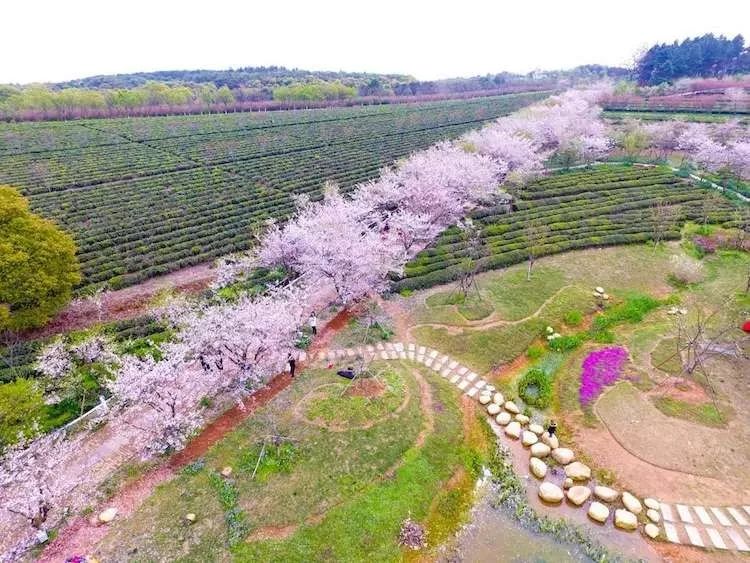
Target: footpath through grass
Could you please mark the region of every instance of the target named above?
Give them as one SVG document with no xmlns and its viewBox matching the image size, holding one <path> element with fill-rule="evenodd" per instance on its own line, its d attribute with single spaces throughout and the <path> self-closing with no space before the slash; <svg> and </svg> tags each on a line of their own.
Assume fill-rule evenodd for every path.
<svg viewBox="0 0 750 563">
<path fill-rule="evenodd" d="M 398 377 L 409 399 L 405 408 L 387 413 L 370 428 L 335 431 L 309 424 L 294 413 L 301 399 L 309 394 L 335 388 L 336 378 L 330 370 L 308 370 L 266 407 L 247 419 L 239 428 L 213 447 L 202 462 L 191 465 L 172 481 L 158 488 L 142 507 L 126 520 L 116 523 L 97 553 L 106 561 L 161 560 L 207 561 L 233 558 L 240 561 L 399 561 L 405 553 L 397 543 L 401 522 L 408 517 L 426 524 L 431 538 L 444 537 L 456 529 L 471 502 L 473 484 L 486 452 L 486 437 L 475 433 L 476 416 L 468 424 L 464 418 L 455 389 L 430 371 L 402 361 L 374 366 L 392 372 L 391 380 Z M 424 412 L 419 396 L 428 394 L 429 413 Z M 229 479 L 218 474 L 225 465 L 234 468 Z M 278 446 L 267 437 L 272 434 L 286 437 Z M 190 525 L 184 518 L 187 513 L 196 513 L 196 522 Z M 422 374 L 424 389 L 413 375 L 414 369 Z M 257 463 L 265 439 L 266 455 Z"/>
</svg>

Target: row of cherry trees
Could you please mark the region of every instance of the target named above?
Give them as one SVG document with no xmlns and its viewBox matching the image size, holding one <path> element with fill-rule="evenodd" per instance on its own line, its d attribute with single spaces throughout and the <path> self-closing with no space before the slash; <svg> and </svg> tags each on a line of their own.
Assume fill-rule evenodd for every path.
<svg viewBox="0 0 750 563">
<path fill-rule="evenodd" d="M 624 125 L 623 144 L 633 143 L 632 150 L 627 146 L 623 147 L 633 152 L 647 148 L 652 149 L 660 158 L 666 158 L 672 151 L 680 151 L 691 161 L 708 171 L 728 173 L 738 178 L 750 179 L 750 134 L 747 128 L 733 120 L 718 124 L 702 123 L 688 123 L 683 121 L 667 120 L 650 123 L 632 122 Z"/>
<path fill-rule="evenodd" d="M 359 186 L 350 196 L 344 196 L 333 186 L 327 186 L 324 199 L 316 203 L 300 197 L 297 214 L 283 225 L 269 223 L 253 256 L 225 263 L 220 269 L 220 285 L 226 285 L 247 269 L 260 265 L 286 268 L 297 280 L 286 287 L 275 287 L 263 295 L 216 303 L 175 301 L 161 312 L 175 326 L 175 340 L 162 346 L 160 360 L 127 356 L 118 359 L 110 387 L 112 398 L 107 420 L 113 432 L 134 432 L 145 456 L 179 450 L 205 423 L 207 399 L 241 398 L 258 388 L 283 369 L 301 327 L 321 295 L 332 292 L 344 306 L 386 288 L 390 276 L 400 273 L 406 262 L 448 226 L 456 224 L 470 207 L 493 200 L 501 185 L 519 184 L 542 172 L 545 160 L 556 153 L 574 153 L 578 159 L 593 160 L 611 146 L 596 103 L 604 89 L 566 92 L 449 143 L 441 143 L 383 170 L 379 178 Z M 56 471 L 60 464 L 76 464 L 75 448 L 55 434 L 8 449 L 0 463 L 0 500 L 7 509 L 0 511 L 0 534 L 20 518 L 37 528 L 58 522 L 82 476 L 73 471 Z M 104 342 L 90 343 L 68 351 L 58 342 L 42 353 L 40 365 L 56 378 L 63 377 L 71 353 L 88 357 L 111 354 Z"/>
</svg>

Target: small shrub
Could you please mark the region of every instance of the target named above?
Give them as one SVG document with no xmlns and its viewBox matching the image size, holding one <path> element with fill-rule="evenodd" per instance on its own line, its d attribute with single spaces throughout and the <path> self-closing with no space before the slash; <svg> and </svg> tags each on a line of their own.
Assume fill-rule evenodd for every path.
<svg viewBox="0 0 750 563">
<path fill-rule="evenodd" d="M 539 359 L 543 355 L 545 351 L 543 347 L 537 344 L 529 346 L 526 352 L 526 355 L 529 359 L 534 360 Z"/>
<path fill-rule="evenodd" d="M 686 256 L 673 255 L 670 260 L 670 267 L 671 271 L 669 275 L 670 281 L 676 285 L 681 286 L 685 286 L 701 282 L 704 278 L 704 269 L 702 263 Z"/>
<path fill-rule="evenodd" d="M 557 352 L 566 352 L 575 349 L 580 346 L 584 339 L 582 335 L 571 335 L 561 336 L 552 340 L 550 340 L 548 344 L 550 349 Z"/>
<path fill-rule="evenodd" d="M 548 407 L 552 398 L 552 384 L 550 376 L 540 369 L 533 368 L 522 375 L 518 382 L 518 394 L 527 405 L 531 405 L 541 409 Z"/>
<path fill-rule="evenodd" d="M 426 536 L 426 531 L 424 527 L 410 518 L 408 518 L 402 522 L 399 534 L 399 544 L 411 550 L 418 550 L 423 548 L 427 545 Z"/>
<path fill-rule="evenodd" d="M 574 310 L 566 313 L 563 319 L 566 325 L 573 327 L 580 326 L 583 320 L 583 315 L 580 311 Z"/>
</svg>

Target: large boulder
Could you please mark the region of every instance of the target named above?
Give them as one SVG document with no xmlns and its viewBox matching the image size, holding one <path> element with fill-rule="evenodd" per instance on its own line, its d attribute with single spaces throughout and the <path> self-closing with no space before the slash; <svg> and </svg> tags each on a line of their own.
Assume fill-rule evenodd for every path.
<svg viewBox="0 0 750 563">
<path fill-rule="evenodd" d="M 609 516 L 609 511 L 608 507 L 601 503 L 594 500 L 589 507 L 588 512 L 588 516 L 592 519 L 598 522 L 605 523 Z"/>
<path fill-rule="evenodd" d="M 616 509 L 615 512 L 615 526 L 619 528 L 624 530 L 631 531 L 637 529 L 638 523 L 636 515 L 629 511 L 624 509 Z"/>
<path fill-rule="evenodd" d="M 525 446 L 530 446 L 537 443 L 538 439 L 537 435 L 530 431 L 524 430 L 522 434 L 522 444 Z"/>
<path fill-rule="evenodd" d="M 622 501 L 627 510 L 636 515 L 641 513 L 643 509 L 641 503 L 635 496 L 628 492 L 622 492 Z"/>
<path fill-rule="evenodd" d="M 538 424 L 534 423 L 530 423 L 532 424 L 529 424 L 528 429 L 532 432 L 533 432 L 538 435 L 536 436 L 541 436 L 544 432 L 544 430 L 542 426 Z"/>
<path fill-rule="evenodd" d="M 546 476 L 547 470 L 547 464 L 538 458 L 532 457 L 529 461 L 529 465 L 531 473 L 537 478 L 542 479 Z"/>
<path fill-rule="evenodd" d="M 569 501 L 576 505 L 576 506 L 580 506 L 587 501 L 591 494 L 591 490 L 587 487 L 579 485 L 570 488 L 566 491 L 566 495 Z"/>
<path fill-rule="evenodd" d="M 573 461 L 575 457 L 574 452 L 567 448 L 554 448 L 552 451 L 552 456 L 559 464 L 563 465 L 567 465 Z"/>
<path fill-rule="evenodd" d="M 116 516 L 118 511 L 117 508 L 112 507 L 106 509 L 99 514 L 98 519 L 99 523 L 108 523 L 112 521 Z"/>
<path fill-rule="evenodd" d="M 510 437 L 516 439 L 520 438 L 521 430 L 521 425 L 516 421 L 511 421 L 505 428 L 505 434 Z"/>
<path fill-rule="evenodd" d="M 504 398 L 501 392 L 496 392 L 493 397 L 492 400 L 495 404 L 499 405 L 503 405 L 504 401 Z"/>
<path fill-rule="evenodd" d="M 559 441 L 556 435 L 551 435 L 545 431 L 541 437 L 542 442 L 550 446 L 552 450 L 559 448 Z"/>
<path fill-rule="evenodd" d="M 656 539 L 660 533 L 659 527 L 652 523 L 647 523 L 644 528 L 644 533 L 652 539 Z"/>
<path fill-rule="evenodd" d="M 574 482 L 572 478 L 566 477 L 563 481 L 563 489 L 567 490 L 574 486 Z"/>
<path fill-rule="evenodd" d="M 498 405 L 494 403 L 490 403 L 487 407 L 487 411 L 490 415 L 494 416 L 500 413 L 501 409 L 502 408 Z"/>
<path fill-rule="evenodd" d="M 565 466 L 565 470 L 566 476 L 576 481 L 585 481 L 591 479 L 591 469 L 586 465 L 577 461 Z"/>
<path fill-rule="evenodd" d="M 548 482 L 543 482 L 539 487 L 538 494 L 540 498 L 546 502 L 553 503 L 557 503 L 561 502 L 564 496 L 562 489 L 556 485 L 552 483 Z"/>
<path fill-rule="evenodd" d="M 660 513 L 657 511 L 653 509 L 649 509 L 646 511 L 646 515 L 648 519 L 657 524 L 660 520 Z"/>
<path fill-rule="evenodd" d="M 652 498 L 646 498 L 643 500 L 643 504 L 649 509 L 658 510 L 660 509 L 660 502 Z"/>
<path fill-rule="evenodd" d="M 486 394 L 481 394 L 479 397 L 479 401 L 481 405 L 486 405 L 490 403 L 492 399 L 489 393 L 484 393 Z"/>
<path fill-rule="evenodd" d="M 500 425 L 504 426 L 510 423 L 511 419 L 511 417 L 510 413 L 503 411 L 496 416 L 496 422 Z"/>
<path fill-rule="evenodd" d="M 512 401 L 506 401 L 504 405 L 505 410 L 515 415 L 520 413 L 520 410 L 518 406 Z"/>
<path fill-rule="evenodd" d="M 514 419 L 523 425 L 528 423 L 530 420 L 528 416 L 519 413 L 514 416 Z"/>
<path fill-rule="evenodd" d="M 594 495 L 598 498 L 606 502 L 615 502 L 619 497 L 619 492 L 611 488 L 604 486 L 596 486 L 594 489 Z"/>
<path fill-rule="evenodd" d="M 530 450 L 531 456 L 541 458 L 547 457 L 550 454 L 551 450 L 549 446 L 543 443 L 537 442 L 532 445 Z"/>
</svg>

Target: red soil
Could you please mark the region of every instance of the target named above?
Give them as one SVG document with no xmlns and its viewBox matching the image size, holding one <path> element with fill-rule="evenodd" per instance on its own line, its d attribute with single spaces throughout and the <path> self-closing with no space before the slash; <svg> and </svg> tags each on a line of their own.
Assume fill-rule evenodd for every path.
<svg viewBox="0 0 750 563">
<path fill-rule="evenodd" d="M 269 402 L 293 381 L 287 372 L 276 376 L 264 387 L 254 393 L 244 401 L 242 405 L 231 408 L 211 423 L 182 450 L 132 483 L 126 486 L 94 511 L 95 516 L 105 508 L 114 507 L 118 509 L 118 518 L 128 517 L 151 495 L 156 486 L 171 479 L 179 469 L 201 457 L 218 441 L 235 428 L 256 410 Z M 74 554 L 90 554 L 108 532 L 108 526 L 97 525 L 96 521 L 79 516 L 73 519 L 69 525 L 61 529 L 56 539 L 47 546 L 39 557 L 40 562 L 59 562 Z M 336 314 L 322 329 L 308 353 L 312 355 L 323 349 L 327 348 L 337 332 L 347 325 L 352 315 L 349 310 L 345 309 Z M 304 364 L 298 364 L 298 370 L 304 369 Z"/>
</svg>

